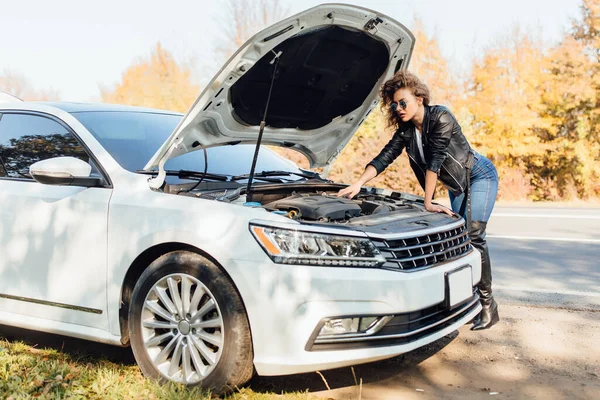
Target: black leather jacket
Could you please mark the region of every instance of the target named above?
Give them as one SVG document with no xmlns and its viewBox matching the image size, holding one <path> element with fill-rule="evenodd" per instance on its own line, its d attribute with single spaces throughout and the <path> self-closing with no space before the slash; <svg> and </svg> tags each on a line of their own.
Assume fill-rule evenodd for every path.
<svg viewBox="0 0 600 400">
<path fill-rule="evenodd" d="M 467 168 L 472 165 L 473 151 L 462 132 L 460 126 L 451 112 L 444 106 L 434 105 L 436 106 L 425 106 L 424 118 L 422 128 L 422 138 L 425 161 L 423 161 L 417 146 L 415 127 L 412 122 L 408 122 L 399 127 L 393 137 L 377 156 L 369 164 L 376 168 L 378 175 L 382 172 L 406 149 L 410 164 L 421 186 L 425 189 L 425 171 L 430 170 L 438 174 L 439 179 L 453 194 L 458 196 L 465 191 L 467 184 Z"/>
</svg>

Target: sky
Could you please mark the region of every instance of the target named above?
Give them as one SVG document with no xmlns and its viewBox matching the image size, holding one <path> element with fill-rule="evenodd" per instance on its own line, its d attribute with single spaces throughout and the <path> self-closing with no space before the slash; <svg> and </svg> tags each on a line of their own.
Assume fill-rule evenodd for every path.
<svg viewBox="0 0 600 400">
<path fill-rule="evenodd" d="M 158 41 L 180 61 L 186 60 L 193 66 L 196 79 L 207 83 L 220 66 L 214 49 L 223 36 L 223 26 L 227 23 L 225 7 L 227 0 L 105 0 L 101 1 L 77 0 L 0 0 L 0 75 L 7 70 L 19 73 L 27 78 L 36 89 L 56 89 L 64 101 L 100 101 L 100 87 L 109 88 L 117 84 L 126 68 L 136 60 L 149 55 Z M 551 44 L 558 41 L 573 19 L 579 16 L 579 0 L 504 0 L 500 1 L 478 0 L 344 0 L 338 1 L 363 6 L 390 16 L 410 28 L 416 15 L 422 20 L 429 34 L 437 38 L 442 52 L 448 59 L 452 68 L 458 72 L 463 72 L 485 47 L 507 35 L 517 23 L 524 30 L 539 33 L 546 43 Z M 281 4 L 293 14 L 322 3 L 314 0 L 280 0 Z"/>
</svg>

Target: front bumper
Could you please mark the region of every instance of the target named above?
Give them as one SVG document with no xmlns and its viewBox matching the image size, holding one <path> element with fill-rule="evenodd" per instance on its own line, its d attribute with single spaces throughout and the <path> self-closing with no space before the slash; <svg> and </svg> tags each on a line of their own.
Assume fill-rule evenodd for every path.
<svg viewBox="0 0 600 400">
<path fill-rule="evenodd" d="M 392 357 L 415 349 L 437 340 L 454 331 L 476 316 L 481 308 L 475 296 L 449 310 L 445 306 L 448 295 L 445 274 L 467 265 L 471 267 L 472 286 L 481 280 L 481 254 L 475 249 L 459 259 L 421 271 L 402 272 L 379 269 L 277 265 L 266 259 L 262 262 L 232 260 L 225 267 L 238 287 L 247 311 L 253 338 L 255 367 L 259 375 L 286 375 L 347 366 Z M 332 317 L 379 315 L 395 316 L 396 327 L 389 326 L 387 331 L 381 331 L 378 338 L 320 343 L 315 339 L 324 321 Z M 422 319 L 406 317 L 420 312 Z"/>
<path fill-rule="evenodd" d="M 409 343 L 427 336 L 453 324 L 463 317 L 476 309 L 479 304 L 479 296 L 475 292 L 472 297 L 462 304 L 452 308 L 447 307 L 444 303 L 422 310 L 408 313 L 403 313 L 385 317 L 384 325 L 372 333 L 368 332 L 353 334 L 320 336 L 319 333 L 324 323 L 318 324 L 306 347 L 307 351 L 345 350 L 391 346 Z"/>
</svg>

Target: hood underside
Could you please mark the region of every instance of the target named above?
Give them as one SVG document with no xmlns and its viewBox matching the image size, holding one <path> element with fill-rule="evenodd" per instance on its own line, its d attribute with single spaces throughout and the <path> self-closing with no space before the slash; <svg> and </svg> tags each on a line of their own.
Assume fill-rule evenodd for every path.
<svg viewBox="0 0 600 400">
<path fill-rule="evenodd" d="M 309 131 L 321 128 L 340 115 L 344 115 L 361 106 L 364 100 L 370 93 L 387 66 L 389 53 L 384 43 L 362 32 L 333 25 L 314 29 L 291 38 L 275 47 L 274 53 L 282 52 L 277 67 L 271 100 L 267 116 L 268 126 L 274 128 L 289 128 L 301 131 Z M 256 65 L 236 82 L 230 89 L 231 103 L 236 116 L 245 124 L 258 126 L 263 117 L 265 106 L 275 65 L 269 62 L 273 59 L 268 55 L 259 60 Z"/>
<path fill-rule="evenodd" d="M 308 10 L 280 22 L 260 32 L 245 43 L 231 58 L 207 86 L 170 137 L 147 164 L 145 169 L 151 169 L 179 155 L 206 147 L 244 143 L 256 143 L 272 79 L 273 85 L 262 143 L 294 149 L 306 155 L 312 167 L 324 167 L 334 160 L 378 101 L 378 87 L 398 70 L 407 66 L 414 46 L 414 36 L 403 25 L 383 15 L 360 7 L 340 4 L 324 4 Z"/>
</svg>

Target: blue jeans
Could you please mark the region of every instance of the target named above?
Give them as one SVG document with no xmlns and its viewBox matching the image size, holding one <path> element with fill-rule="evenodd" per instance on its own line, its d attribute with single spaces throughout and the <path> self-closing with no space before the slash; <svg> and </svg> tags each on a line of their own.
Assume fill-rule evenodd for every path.
<svg viewBox="0 0 600 400">
<path fill-rule="evenodd" d="M 495 203 L 498 190 L 498 175 L 496 169 L 491 161 L 484 156 L 475 152 L 474 155 L 474 163 L 471 172 L 470 182 L 471 200 L 471 217 L 472 221 L 480 221 L 487 222 L 491 215 Z M 466 207 L 462 207 L 464 202 L 465 197 L 464 193 L 459 196 L 455 196 L 449 191 L 452 210 L 456 213 L 460 214 L 466 221 Z"/>
</svg>

